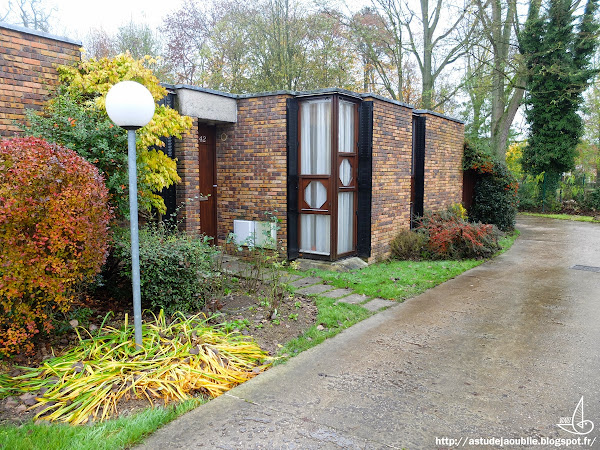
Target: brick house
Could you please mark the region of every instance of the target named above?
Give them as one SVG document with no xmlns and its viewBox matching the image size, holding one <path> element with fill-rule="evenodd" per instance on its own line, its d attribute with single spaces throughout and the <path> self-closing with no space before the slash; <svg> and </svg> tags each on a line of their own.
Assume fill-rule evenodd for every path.
<svg viewBox="0 0 600 450">
<path fill-rule="evenodd" d="M 360 94 L 338 89 L 328 89 L 310 92 L 279 92 L 245 95 L 234 95 L 191 86 L 167 86 L 170 92 L 168 100 L 179 112 L 194 118 L 193 130 L 181 140 L 171 142 L 169 150 L 178 160 L 178 171 L 183 180 L 170 195 L 170 209 L 179 204 L 184 228 L 191 232 L 201 231 L 222 243 L 231 232 L 240 239 L 271 233 L 289 259 L 300 257 L 334 260 L 350 256 L 359 256 L 371 262 L 389 255 L 389 242 L 399 230 L 410 228 L 412 214 L 420 215 L 425 210 L 438 210 L 462 201 L 462 153 L 465 124 L 454 119 L 427 111 L 420 111 L 402 103 L 371 94 Z M 278 231 L 271 229 L 268 220 L 269 213 L 279 219 Z"/>
<path fill-rule="evenodd" d="M 399 230 L 410 228 L 412 215 L 444 208 L 462 200 L 462 171 L 461 167 L 464 126 L 462 122 L 434 113 L 416 110 L 405 104 L 371 94 L 360 94 L 337 89 L 329 89 L 310 92 L 279 92 L 245 95 L 234 95 L 196 87 L 168 85 L 169 94 L 163 101 L 194 119 L 193 129 L 180 140 L 168 139 L 165 151 L 177 160 L 182 183 L 164 193 L 169 211 L 179 210 L 185 230 L 210 235 L 220 244 L 233 232 L 240 240 L 253 235 L 265 246 L 262 236 L 270 234 L 279 244 L 280 251 L 290 259 L 305 257 L 332 260 L 355 255 L 371 261 L 388 256 L 390 241 Z M 54 65 L 74 63 L 80 59 L 80 42 L 0 22 L 0 138 L 20 134 L 15 123 L 23 121 L 26 108 L 41 109 L 58 78 Z M 274 230 L 268 220 L 268 213 L 279 219 L 279 228 Z"/>
</svg>

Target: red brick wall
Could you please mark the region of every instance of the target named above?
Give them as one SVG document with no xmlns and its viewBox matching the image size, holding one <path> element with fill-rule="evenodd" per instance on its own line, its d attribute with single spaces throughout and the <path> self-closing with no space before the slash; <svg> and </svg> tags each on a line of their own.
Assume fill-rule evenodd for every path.
<svg viewBox="0 0 600 450">
<path fill-rule="evenodd" d="M 292 96 L 280 94 L 238 99 L 238 120 L 236 124 L 217 126 L 218 237 L 221 243 L 233 229 L 233 221 L 237 219 L 264 221 L 269 220 L 265 213 L 273 213 L 281 220 L 277 238 L 281 252 L 287 252 L 287 187 L 286 100 Z"/>
<path fill-rule="evenodd" d="M 389 256 L 389 244 L 392 239 L 400 230 L 410 228 L 410 198 L 412 154 L 412 109 L 390 102 L 374 99 L 373 121 L 372 196 L 371 231 L 371 255 L 369 262 Z"/>
<path fill-rule="evenodd" d="M 233 233 L 233 221 L 238 219 L 265 221 L 269 219 L 264 213 L 273 213 L 281 220 L 277 240 L 283 242 L 282 251 L 287 251 L 286 237 L 287 233 L 286 215 L 287 209 L 287 188 L 286 101 L 289 95 L 271 95 L 251 98 L 238 99 L 238 122 L 234 124 L 224 124 L 216 126 L 217 204 L 217 227 L 218 241 L 223 244 L 229 233 Z M 177 186 L 177 204 L 186 203 L 180 212 L 184 229 L 190 232 L 198 232 L 200 226 L 199 201 L 198 134 L 198 122 L 195 118 L 192 130 L 176 143 L 175 153 L 178 160 L 178 172 L 183 181 Z"/>
<path fill-rule="evenodd" d="M 464 138 L 464 124 L 429 113 L 422 113 L 426 120 L 425 150 L 424 209 L 432 211 L 442 210 L 451 205 L 462 201 L 462 190 L 463 180 L 462 161 Z"/>
<path fill-rule="evenodd" d="M 58 76 L 56 69 L 56 65 L 66 65 L 80 60 L 80 43 L 70 41 L 35 31 L 27 32 L 15 27 L 0 25 L 0 136 L 7 137 L 19 134 L 19 128 L 14 122 L 23 122 L 25 117 L 25 109 L 33 109 L 40 110 L 47 99 L 50 92 L 57 82 Z"/>
</svg>

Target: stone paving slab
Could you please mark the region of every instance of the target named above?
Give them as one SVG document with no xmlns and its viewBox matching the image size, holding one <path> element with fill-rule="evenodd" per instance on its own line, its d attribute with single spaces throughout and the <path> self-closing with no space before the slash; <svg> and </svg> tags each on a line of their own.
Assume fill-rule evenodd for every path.
<svg viewBox="0 0 600 450">
<path fill-rule="evenodd" d="M 353 293 L 354 292 L 350 289 L 343 288 L 337 289 L 323 293 L 322 296 L 330 298 L 338 298 L 346 296 Z"/>
<path fill-rule="evenodd" d="M 332 290 L 333 288 L 332 286 L 323 284 L 316 284 L 318 285 L 314 285 L 303 288 L 297 291 L 297 293 L 308 295 L 322 294 L 323 293 Z"/>
<path fill-rule="evenodd" d="M 229 260 L 231 261 L 226 261 L 222 263 L 222 267 L 224 271 L 237 275 L 241 275 L 248 272 L 249 268 L 246 263 L 234 260 Z"/>
<path fill-rule="evenodd" d="M 290 283 L 298 280 L 302 278 L 302 276 L 288 273 L 289 272 L 280 272 L 280 281 L 284 283 Z"/>
<path fill-rule="evenodd" d="M 383 299 L 379 298 L 374 298 L 362 306 L 369 310 L 370 311 L 378 311 L 379 309 L 389 307 L 394 305 L 398 302 Z"/>
<path fill-rule="evenodd" d="M 353 294 L 339 299 L 338 301 L 341 302 L 353 304 L 358 304 L 363 302 L 369 298 L 369 297 L 363 294 Z"/>
<path fill-rule="evenodd" d="M 309 286 L 314 284 L 321 283 L 322 279 L 318 277 L 306 277 L 292 282 L 290 285 L 299 288 Z"/>
</svg>

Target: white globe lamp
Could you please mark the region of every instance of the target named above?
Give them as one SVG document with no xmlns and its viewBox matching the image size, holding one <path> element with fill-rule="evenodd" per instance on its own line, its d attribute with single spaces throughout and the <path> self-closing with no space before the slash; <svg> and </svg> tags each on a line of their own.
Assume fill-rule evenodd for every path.
<svg viewBox="0 0 600 450">
<path fill-rule="evenodd" d="M 146 87 L 139 83 L 132 81 L 124 81 L 116 84 L 108 91 L 106 98 L 106 111 L 112 121 L 117 125 L 127 130 L 140 128 L 149 123 L 153 116 L 155 111 L 155 104 L 152 95 Z"/>
</svg>

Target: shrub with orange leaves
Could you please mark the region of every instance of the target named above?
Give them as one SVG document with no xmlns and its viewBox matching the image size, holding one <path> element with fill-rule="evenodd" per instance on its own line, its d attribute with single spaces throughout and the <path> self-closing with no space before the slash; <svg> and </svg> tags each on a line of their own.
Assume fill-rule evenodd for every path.
<svg viewBox="0 0 600 450">
<path fill-rule="evenodd" d="M 96 168 L 72 151 L 36 138 L 15 138 L 0 141 L 0 356 L 7 356 L 18 352 L 27 353 L 33 350 L 32 339 L 41 332 L 49 329 L 53 310 L 69 310 L 76 284 L 95 278 L 106 258 L 109 241 L 109 224 L 111 212 L 108 206 L 108 193 L 103 180 Z"/>
</svg>

